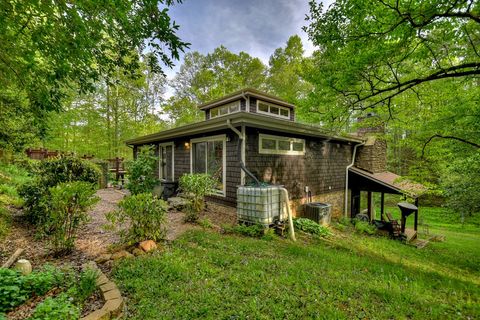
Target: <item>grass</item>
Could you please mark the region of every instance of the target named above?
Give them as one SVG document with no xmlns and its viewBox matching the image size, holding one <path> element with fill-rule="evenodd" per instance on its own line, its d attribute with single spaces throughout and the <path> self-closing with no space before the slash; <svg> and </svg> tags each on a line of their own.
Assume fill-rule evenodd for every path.
<svg viewBox="0 0 480 320">
<path fill-rule="evenodd" d="M 431 222 L 430 232 L 446 234 L 447 242 L 433 243 L 424 249 L 420 250 L 389 239 L 346 233 L 339 233 L 325 241 L 300 236 L 297 243 L 279 239 L 268 241 L 232 235 L 222 235 L 207 231 L 191 231 L 161 252 L 121 262 L 114 270 L 113 276 L 128 298 L 128 319 L 135 319 L 305 319 L 309 318 L 330 319 L 471 319 L 480 317 L 480 229 L 475 225 L 446 224 L 437 219 L 446 213 L 438 208 L 423 208 L 422 212 L 426 221 Z"/>
<path fill-rule="evenodd" d="M 18 195 L 17 188 L 24 183 L 32 179 L 26 170 L 14 165 L 2 163 L 0 161 L 0 240 L 8 233 L 10 221 L 9 206 L 20 206 L 22 203 L 22 199 Z"/>
</svg>

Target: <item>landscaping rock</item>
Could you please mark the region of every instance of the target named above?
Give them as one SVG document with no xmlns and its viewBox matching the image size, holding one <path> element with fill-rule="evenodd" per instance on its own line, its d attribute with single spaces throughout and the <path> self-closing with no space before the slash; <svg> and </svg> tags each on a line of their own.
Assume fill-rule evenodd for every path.
<svg viewBox="0 0 480 320">
<path fill-rule="evenodd" d="M 113 254 L 112 254 L 111 258 L 112 260 L 116 260 L 124 258 L 129 258 L 134 256 L 126 250 L 122 250 Z"/>
<path fill-rule="evenodd" d="M 144 252 L 143 250 L 138 248 L 134 248 L 132 251 L 132 253 L 134 256 L 138 256 L 143 255 L 145 254 L 145 250 Z"/>
<path fill-rule="evenodd" d="M 14 269 L 20 271 L 23 275 L 27 275 L 31 273 L 32 271 L 32 266 L 29 260 L 23 259 L 21 259 L 17 261 L 14 267 Z"/>
<path fill-rule="evenodd" d="M 157 248 L 157 247 L 156 243 L 152 240 L 146 240 L 139 243 L 139 248 L 146 252 L 148 252 Z"/>
<path fill-rule="evenodd" d="M 180 197 L 170 197 L 172 198 L 168 198 L 167 203 L 168 201 L 169 208 L 171 208 L 179 210 L 183 209 L 188 203 L 188 200 L 184 198 Z"/>
<path fill-rule="evenodd" d="M 101 264 L 106 262 L 112 258 L 112 254 L 102 254 L 96 258 L 95 261 L 96 263 L 100 263 Z"/>
</svg>

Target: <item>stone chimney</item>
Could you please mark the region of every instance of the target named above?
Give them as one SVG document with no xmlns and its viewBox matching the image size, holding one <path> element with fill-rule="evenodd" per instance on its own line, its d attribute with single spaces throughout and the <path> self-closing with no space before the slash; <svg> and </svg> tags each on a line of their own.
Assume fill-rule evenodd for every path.
<svg viewBox="0 0 480 320">
<path fill-rule="evenodd" d="M 374 114 L 369 114 L 365 117 L 358 118 L 359 128 L 357 132 L 357 137 L 366 138 L 365 145 L 358 148 L 354 166 L 372 173 L 387 172 L 387 145 L 384 137 L 383 136 L 385 132 L 385 127 L 383 123 L 379 124 L 378 119 Z"/>
</svg>

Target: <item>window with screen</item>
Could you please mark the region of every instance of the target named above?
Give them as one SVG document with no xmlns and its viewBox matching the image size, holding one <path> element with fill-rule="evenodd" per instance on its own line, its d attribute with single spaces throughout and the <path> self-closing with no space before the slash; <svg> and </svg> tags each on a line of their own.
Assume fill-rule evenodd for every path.
<svg viewBox="0 0 480 320">
<path fill-rule="evenodd" d="M 214 118 L 226 115 L 232 113 L 240 111 L 240 101 L 235 101 L 228 104 L 217 107 L 210 109 L 210 118 Z"/>
<path fill-rule="evenodd" d="M 257 100 L 257 113 L 261 113 L 266 114 L 277 117 L 289 119 L 290 117 L 290 109 L 285 107 L 269 103 L 263 101 Z"/>
<path fill-rule="evenodd" d="M 296 155 L 305 155 L 305 140 L 303 139 L 294 138 L 261 134 L 259 134 L 259 153 L 264 154 L 273 154 Z"/>
</svg>

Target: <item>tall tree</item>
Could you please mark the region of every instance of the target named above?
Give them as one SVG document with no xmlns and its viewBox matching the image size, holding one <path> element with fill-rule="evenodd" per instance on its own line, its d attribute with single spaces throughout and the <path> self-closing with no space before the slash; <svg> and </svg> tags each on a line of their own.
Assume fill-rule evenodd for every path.
<svg viewBox="0 0 480 320">
<path fill-rule="evenodd" d="M 277 48 L 270 57 L 267 82 L 269 91 L 293 104 L 297 104 L 300 100 L 305 98 L 310 89 L 311 85 L 303 79 L 304 65 L 305 62 L 303 45 L 301 39 L 297 34 L 289 38 L 286 44 L 285 48 Z"/>
<path fill-rule="evenodd" d="M 237 54 L 231 52 L 221 45 L 211 53 L 204 55 L 198 52 L 192 52 L 185 55 L 184 62 L 177 74 L 171 82 L 171 85 L 174 90 L 174 95 L 163 108 L 164 111 L 172 121 L 176 125 L 182 124 L 202 119 L 196 107 L 197 105 L 222 96 L 239 89 L 247 87 L 252 87 L 260 89 L 265 89 L 266 77 L 266 66 L 262 63 L 260 59 L 252 57 L 243 51 Z"/>
<path fill-rule="evenodd" d="M 62 102 L 73 86 L 81 93 L 92 92 L 101 78 L 109 79 L 119 68 L 128 73 L 132 73 L 138 67 L 139 61 L 130 53 L 146 48 L 153 53 L 149 61 L 151 69 L 161 73 L 160 63 L 170 66 L 188 44 L 180 40 L 176 34 L 178 26 L 169 19 L 167 7 L 173 4 L 174 0 L 133 1 L 129 0 L 117 1 L 110 0 L 104 1 L 81 0 L 77 1 L 56 1 L 50 2 L 26 0 L 7 0 L 0 3 L 0 88 L 3 107 L 22 105 L 35 118 L 35 123 L 44 124 L 44 111 L 61 110 Z M 21 97 L 13 103 L 11 96 Z M 1 139 L 0 143 L 5 145 L 8 141 Z M 45 132 L 38 129 L 35 134 Z"/>
<path fill-rule="evenodd" d="M 340 0 L 335 2 L 326 10 L 314 1 L 310 1 L 310 25 L 305 28 L 310 38 L 320 49 L 315 62 L 315 69 L 317 76 L 313 78 L 319 91 L 332 90 L 343 103 L 362 110 L 383 105 L 389 106 L 393 97 L 408 91 L 416 92 L 423 84 L 448 78 L 474 78 L 480 76 L 480 2 L 472 0 L 429 0 L 425 1 L 371 0 Z"/>
</svg>

